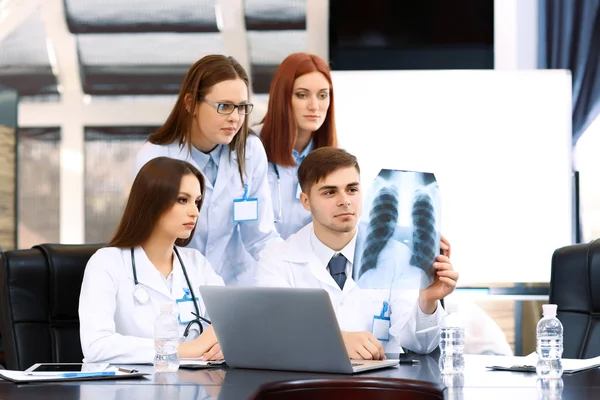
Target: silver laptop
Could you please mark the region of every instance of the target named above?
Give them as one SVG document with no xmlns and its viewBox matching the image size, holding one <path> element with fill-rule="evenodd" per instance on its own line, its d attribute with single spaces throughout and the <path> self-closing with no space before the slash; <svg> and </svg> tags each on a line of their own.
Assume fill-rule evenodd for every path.
<svg viewBox="0 0 600 400">
<path fill-rule="evenodd" d="M 397 365 L 399 360 L 370 361 L 350 360 L 346 350 L 335 314 L 328 293 L 322 289 L 205 286 L 200 286 L 200 292 L 212 322 L 227 364 L 232 367 L 262 369 L 338 373 L 348 374 Z"/>
</svg>

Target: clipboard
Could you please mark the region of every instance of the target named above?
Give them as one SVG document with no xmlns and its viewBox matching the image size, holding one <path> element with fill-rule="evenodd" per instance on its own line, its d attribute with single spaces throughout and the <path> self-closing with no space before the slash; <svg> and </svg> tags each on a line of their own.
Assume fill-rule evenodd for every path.
<svg viewBox="0 0 600 400">
<path fill-rule="evenodd" d="M 115 375 L 93 375 L 92 373 L 88 373 L 82 376 L 64 377 L 59 373 L 52 375 L 45 373 L 38 375 L 32 375 L 23 371 L 7 370 L 0 370 L 0 378 L 7 381 L 20 384 L 27 383 L 50 382 L 62 382 L 83 381 L 104 380 L 127 379 L 136 379 L 145 378 L 146 375 L 150 375 L 149 373 L 133 372 L 125 372 L 121 369 L 115 371 Z"/>
</svg>

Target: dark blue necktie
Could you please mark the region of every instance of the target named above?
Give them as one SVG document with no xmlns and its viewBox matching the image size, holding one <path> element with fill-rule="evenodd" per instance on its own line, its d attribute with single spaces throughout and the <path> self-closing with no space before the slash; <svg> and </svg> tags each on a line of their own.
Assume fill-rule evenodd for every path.
<svg viewBox="0 0 600 400">
<path fill-rule="evenodd" d="M 328 264 L 329 269 L 331 275 L 340 288 L 342 290 L 345 283 L 347 277 L 345 272 L 347 259 L 340 253 L 333 257 Z"/>
</svg>

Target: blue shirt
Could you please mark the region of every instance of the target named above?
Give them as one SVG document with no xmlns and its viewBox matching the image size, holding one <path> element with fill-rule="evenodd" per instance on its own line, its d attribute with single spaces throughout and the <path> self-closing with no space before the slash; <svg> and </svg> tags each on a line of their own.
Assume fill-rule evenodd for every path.
<svg viewBox="0 0 600 400">
<path fill-rule="evenodd" d="M 205 153 L 200 151 L 192 146 L 192 158 L 198 166 L 200 170 L 206 178 L 206 183 L 212 187 L 214 186 L 214 182 L 218 173 L 218 168 L 222 150 L 223 146 L 219 145 L 209 153 Z M 208 165 L 211 158 L 215 166 L 212 172 L 206 170 L 209 165 Z M 211 173 L 213 174 L 211 177 Z"/>
</svg>

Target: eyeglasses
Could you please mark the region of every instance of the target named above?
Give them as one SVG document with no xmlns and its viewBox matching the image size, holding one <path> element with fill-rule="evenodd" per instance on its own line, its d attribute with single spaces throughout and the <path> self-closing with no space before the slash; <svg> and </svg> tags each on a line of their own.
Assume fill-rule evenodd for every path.
<svg viewBox="0 0 600 400">
<path fill-rule="evenodd" d="M 204 98 L 205 99 L 201 99 L 206 103 L 211 105 L 216 108 L 217 113 L 222 114 L 228 115 L 233 113 L 236 108 L 238 109 L 238 114 L 243 115 L 247 115 L 251 113 L 253 109 L 253 104 L 249 103 L 240 104 L 226 103 L 221 103 L 213 102 Z"/>
</svg>

